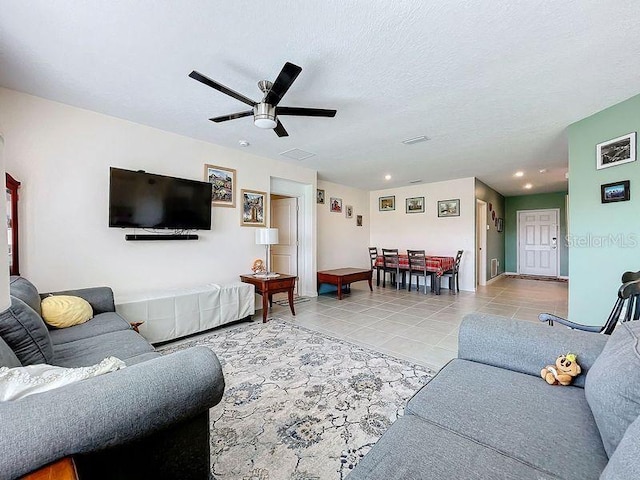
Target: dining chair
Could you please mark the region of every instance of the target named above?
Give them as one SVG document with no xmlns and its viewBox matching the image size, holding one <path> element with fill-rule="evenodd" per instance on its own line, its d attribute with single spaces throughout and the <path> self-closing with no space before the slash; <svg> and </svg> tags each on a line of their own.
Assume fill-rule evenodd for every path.
<svg viewBox="0 0 640 480">
<path fill-rule="evenodd" d="M 372 271 L 376 271 L 376 278 L 377 284 L 379 287 L 380 281 L 380 268 L 376 266 L 378 255 L 378 248 L 376 247 L 368 247 L 370 262 Z"/>
<path fill-rule="evenodd" d="M 434 279 L 433 277 L 434 273 L 427 271 L 425 250 L 407 250 L 409 266 L 408 292 L 411 291 L 412 276 L 416 275 L 416 289 L 419 293 L 419 279 L 421 275 L 424 280 L 424 293 L 427 294 L 427 275 L 431 279 L 430 283 L 432 290 L 434 285 Z"/>
<path fill-rule="evenodd" d="M 459 285 L 459 270 L 461 258 L 463 254 L 463 250 L 458 250 L 455 259 L 452 269 L 443 272 L 442 277 L 448 277 L 448 286 L 451 291 L 452 289 L 452 285 L 455 280 L 453 292 L 460 292 Z"/>
<path fill-rule="evenodd" d="M 385 289 L 386 275 L 388 272 L 390 276 L 390 282 L 396 282 L 396 289 L 400 289 L 400 280 L 404 285 L 405 281 L 405 271 L 400 268 L 399 256 L 398 249 L 382 249 L 383 261 L 383 276 L 382 285 Z"/>
</svg>

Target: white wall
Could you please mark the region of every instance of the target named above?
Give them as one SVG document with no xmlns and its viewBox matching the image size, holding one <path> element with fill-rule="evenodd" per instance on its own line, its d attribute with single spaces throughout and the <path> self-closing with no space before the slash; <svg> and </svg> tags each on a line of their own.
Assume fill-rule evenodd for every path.
<svg viewBox="0 0 640 480">
<path fill-rule="evenodd" d="M 325 204 L 317 204 L 318 232 L 318 270 L 323 270 L 346 267 L 367 268 L 370 264 L 367 250 L 369 239 L 370 224 L 369 217 L 369 193 L 363 190 L 320 180 L 317 187 L 325 190 Z M 331 213 L 329 203 L 331 197 L 342 198 L 343 213 Z M 353 218 L 347 220 L 345 213 L 347 204 L 354 207 Z M 356 224 L 356 215 L 363 215 L 363 226 L 359 228 Z"/>
<path fill-rule="evenodd" d="M 102 285 L 112 286 L 116 294 L 195 285 L 206 283 L 237 281 L 239 274 L 248 272 L 253 260 L 264 255 L 263 247 L 255 245 L 254 228 L 240 227 L 240 208 L 213 208 L 212 231 L 199 231 L 199 241 L 125 242 L 124 235 L 133 231 L 108 227 L 108 190 L 110 166 L 194 179 L 203 179 L 203 164 L 208 163 L 237 169 L 237 196 L 242 188 L 269 192 L 271 176 L 289 179 L 308 185 L 314 191 L 316 184 L 316 171 L 310 169 L 251 155 L 249 150 L 234 150 L 115 118 L 5 89 L 0 89 L 0 131 L 4 136 L 6 169 L 21 183 L 20 211 L 21 233 L 21 273 L 35 283 L 41 291 Z M 315 209 L 310 209 L 311 225 L 315 229 Z M 310 255 L 315 262 L 316 254 L 314 250 Z"/>
<path fill-rule="evenodd" d="M 0 248 L 0 271 L 5 273 L 0 276 L 0 312 L 6 309 L 10 306 L 9 289 L 9 275 L 8 246 L 6 243 L 4 246 Z M 4 146 L 4 140 L 2 134 L 0 134 L 0 172 L 4 178 L 5 167 L 4 154 L 3 156 Z M 0 238 L 7 238 L 7 226 L 6 221 L 0 221 Z M 2 194 L 0 197 L 0 212 L 6 212 L 6 195 Z M 2 131 L 0 127 L 0 132 Z"/>
<path fill-rule="evenodd" d="M 454 180 L 374 191 L 370 192 L 370 205 L 371 219 L 370 244 L 379 248 L 397 248 L 402 251 L 409 249 L 424 249 L 428 255 L 451 256 L 455 257 L 457 250 L 464 250 L 460 270 L 460 289 L 471 291 L 475 289 L 474 273 L 475 257 L 475 182 L 473 177 Z M 460 217 L 439 218 L 437 214 L 437 201 L 460 198 Z M 425 196 L 425 213 L 405 213 L 405 198 Z M 396 195 L 396 210 L 379 212 L 378 207 L 378 197 Z"/>
</svg>

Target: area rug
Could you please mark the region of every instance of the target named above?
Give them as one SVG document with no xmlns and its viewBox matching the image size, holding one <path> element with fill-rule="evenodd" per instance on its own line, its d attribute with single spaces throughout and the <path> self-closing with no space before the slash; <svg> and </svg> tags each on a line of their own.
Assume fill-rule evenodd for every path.
<svg viewBox="0 0 640 480">
<path fill-rule="evenodd" d="M 222 364 L 226 382 L 226 391 L 220 404 L 211 409 L 211 466 L 214 477 L 219 480 L 275 480 L 284 479 L 307 480 L 343 479 L 375 443 L 396 418 L 401 415 L 408 399 L 433 377 L 434 371 L 276 319 L 266 323 L 246 324 L 179 345 L 163 347 L 162 353 L 168 353 L 198 345 L 210 348 L 217 354 Z"/>
<path fill-rule="evenodd" d="M 568 280 L 567 278 L 551 277 L 547 276 L 529 275 L 514 274 L 512 275 L 505 275 L 509 278 L 523 279 L 528 280 L 549 281 L 562 282 L 566 283 Z"/>
</svg>

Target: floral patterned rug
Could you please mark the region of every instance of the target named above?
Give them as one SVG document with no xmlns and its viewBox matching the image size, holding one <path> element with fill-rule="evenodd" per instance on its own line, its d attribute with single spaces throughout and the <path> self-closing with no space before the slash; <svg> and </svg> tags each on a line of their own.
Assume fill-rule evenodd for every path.
<svg viewBox="0 0 640 480">
<path fill-rule="evenodd" d="M 279 320 L 271 320 L 266 324 L 258 323 L 246 324 L 179 345 L 164 347 L 163 354 L 197 345 L 209 347 L 217 354 L 222 364 L 227 387 L 222 402 L 211 410 L 211 464 L 214 477 L 219 480 L 306 480 L 343 479 L 399 415 L 410 397 L 433 377 L 434 371 Z"/>
</svg>

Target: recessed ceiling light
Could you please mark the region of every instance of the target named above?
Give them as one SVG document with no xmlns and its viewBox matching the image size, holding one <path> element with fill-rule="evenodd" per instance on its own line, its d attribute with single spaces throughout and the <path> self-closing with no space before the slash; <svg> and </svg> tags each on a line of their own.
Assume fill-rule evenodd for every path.
<svg viewBox="0 0 640 480">
<path fill-rule="evenodd" d="M 533 185 L 530 183 L 528 183 L 524 185 L 524 188 L 527 189 L 531 189 Z"/>
<path fill-rule="evenodd" d="M 547 169 L 545 168 L 542 169 L 541 170 L 540 168 L 539 173 L 543 174 L 547 172 Z"/>
<path fill-rule="evenodd" d="M 514 174 L 515 177 L 521 177 L 525 174 L 524 173 L 523 171 L 519 171 Z"/>
<path fill-rule="evenodd" d="M 389 174 L 385 175 L 385 180 L 389 180 L 391 179 L 391 175 Z"/>
<path fill-rule="evenodd" d="M 412 145 L 418 143 L 424 142 L 429 140 L 430 139 L 426 136 L 422 135 L 422 136 L 415 137 L 404 140 L 401 142 L 407 145 Z"/>
<path fill-rule="evenodd" d="M 247 147 L 251 144 L 248 141 L 244 140 L 239 140 L 239 145 L 242 147 Z"/>
</svg>

